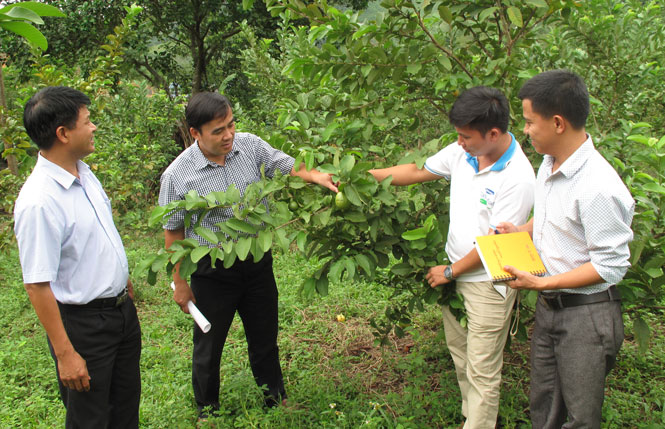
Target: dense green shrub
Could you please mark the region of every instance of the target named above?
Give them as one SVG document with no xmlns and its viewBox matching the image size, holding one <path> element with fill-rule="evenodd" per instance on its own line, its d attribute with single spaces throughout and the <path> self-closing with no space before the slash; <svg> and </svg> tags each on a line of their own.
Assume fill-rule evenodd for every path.
<svg viewBox="0 0 665 429">
<path fill-rule="evenodd" d="M 244 32 L 252 48 L 245 53 L 245 69 L 252 82 L 261 89 L 260 104 L 275 114 L 263 113 L 266 126 L 286 136 L 303 159 L 325 163 L 333 156 L 352 154 L 360 161 L 368 161 L 379 166 L 422 159 L 428 152 L 422 146 L 451 130 L 446 121 L 447 109 L 460 91 L 478 84 L 496 86 L 506 93 L 513 105 L 513 131 L 521 141 L 521 104 L 515 94 L 523 82 L 540 71 L 555 68 L 568 68 L 584 76 L 592 97 L 592 114 L 587 125 L 601 153 L 615 165 L 638 203 L 634 223 L 635 239 L 631 246 L 633 266 L 621 285 L 627 307 L 659 305 L 665 292 L 663 228 L 663 141 L 657 131 L 652 135 L 640 121 L 650 121 L 656 131 L 663 128 L 665 89 L 662 83 L 664 57 L 663 10 L 660 2 L 601 0 L 583 3 L 533 1 L 519 2 L 482 2 L 383 0 L 370 16 L 341 11 L 323 4 L 307 5 L 295 0 L 272 0 L 269 9 L 284 20 L 278 41 L 258 40 L 248 27 Z M 537 294 L 526 291 L 522 319 L 529 320 Z M 537 169 L 542 159 L 527 143 L 523 147 Z M 428 213 L 416 210 L 414 215 L 422 226 Z M 278 42 L 281 58 L 271 57 L 271 46 Z M 409 255 L 393 255 L 404 264 Z M 647 329 L 637 338 L 645 345 Z M 295 19 L 309 19 L 309 25 L 300 25 Z M 401 312 L 393 312 L 392 320 L 399 321 Z M 445 219 L 446 207 L 435 213 Z M 404 191 L 400 196 L 409 200 L 411 191 Z M 331 234 L 331 241 L 339 241 L 339 235 Z M 444 138 L 436 144 L 445 145 L 449 140 Z M 412 265 L 414 275 L 422 268 Z M 420 186 L 430 192 L 430 184 Z"/>
<path fill-rule="evenodd" d="M 112 206 L 117 212 L 122 213 L 145 207 L 155 202 L 155 196 L 159 188 L 159 178 L 162 172 L 182 149 L 176 142 L 175 137 L 183 112 L 183 106 L 170 98 L 161 90 L 155 90 L 144 83 L 123 82 L 114 93 L 93 100 L 93 119 L 98 127 L 95 137 L 95 152 L 85 159 L 99 178 L 108 194 L 112 197 Z"/>
</svg>

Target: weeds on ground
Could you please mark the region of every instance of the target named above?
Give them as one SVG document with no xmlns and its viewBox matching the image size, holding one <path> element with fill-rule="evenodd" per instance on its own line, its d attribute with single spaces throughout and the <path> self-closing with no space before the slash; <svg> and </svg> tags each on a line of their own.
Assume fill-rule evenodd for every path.
<svg viewBox="0 0 665 429">
<path fill-rule="evenodd" d="M 435 305 L 418 314 L 404 339 L 392 337 L 389 346 L 376 348 L 368 320 L 384 310 L 390 291 L 371 283 L 343 283 L 331 285 L 329 297 L 303 297 L 299 291 L 304 272 L 313 268 L 297 254 L 275 253 L 274 264 L 280 295 L 280 354 L 290 406 L 267 410 L 262 407 L 262 396 L 251 375 L 242 325 L 236 318 L 229 334 L 221 364 L 221 415 L 207 423 L 208 427 L 335 428 L 388 428 L 457 427 L 462 420 L 460 399 L 452 361 L 444 345 L 440 311 Z M 17 252 L 14 244 L 0 254 L 0 286 L 3 298 L 0 302 L 0 382 L 4 386 L 0 401 L 0 427 L 58 427 L 64 420 L 64 409 L 58 397 L 54 366 L 47 348 L 45 336 L 23 289 Z M 197 414 L 191 387 L 191 319 L 173 303 L 168 280 L 164 276 L 152 287 L 142 279 L 134 279 L 137 306 L 143 332 L 143 349 L 141 362 L 142 388 L 140 424 L 141 428 L 195 427 Z M 627 336 L 616 366 L 608 378 L 603 427 L 613 428 L 636 427 L 652 428 L 665 426 L 665 364 L 665 325 L 661 313 L 648 316 L 655 336 L 646 355 L 640 355 L 633 340 L 631 324 L 626 325 Z M 530 427 L 528 413 L 528 344 L 514 341 L 505 356 L 501 397 L 500 422 L 506 428 Z M 123 235 L 131 268 L 146 252 L 162 245 L 159 232 L 147 235 Z"/>
</svg>

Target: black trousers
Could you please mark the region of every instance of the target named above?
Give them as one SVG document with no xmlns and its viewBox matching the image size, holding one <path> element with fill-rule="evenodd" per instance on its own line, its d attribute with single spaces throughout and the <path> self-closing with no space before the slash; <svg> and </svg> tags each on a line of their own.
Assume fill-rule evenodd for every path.
<svg viewBox="0 0 665 429">
<path fill-rule="evenodd" d="M 138 428 L 140 392 L 141 388 L 139 363 L 141 351 L 141 334 L 136 309 L 132 300 L 130 298 L 117 308 L 83 308 L 71 305 L 59 305 L 62 320 L 73 347 L 85 361 L 90 377 L 90 391 L 79 392 L 66 388 L 57 376 L 61 397 L 66 409 L 66 427 L 102 429 L 107 428 Z M 56 374 L 60 373 L 50 340 L 49 347 L 56 364 Z"/>
<path fill-rule="evenodd" d="M 237 261 L 228 269 L 223 268 L 221 261 L 217 261 L 216 268 L 211 268 L 209 256 L 204 258 L 198 263 L 197 271 L 191 276 L 191 287 L 196 300 L 196 305 L 211 323 L 211 330 L 205 334 L 194 324 L 193 349 L 192 380 L 195 399 L 199 409 L 210 405 L 213 409 L 219 408 L 220 370 L 220 361 L 229 329 L 236 311 L 240 314 L 245 331 L 248 347 L 250 365 L 257 384 L 266 388 L 265 393 L 266 404 L 271 405 L 286 397 L 280 364 L 277 344 L 278 324 L 278 293 L 272 267 L 272 256 L 268 252 L 259 263 L 254 263 L 252 259 L 245 261 Z"/>
</svg>

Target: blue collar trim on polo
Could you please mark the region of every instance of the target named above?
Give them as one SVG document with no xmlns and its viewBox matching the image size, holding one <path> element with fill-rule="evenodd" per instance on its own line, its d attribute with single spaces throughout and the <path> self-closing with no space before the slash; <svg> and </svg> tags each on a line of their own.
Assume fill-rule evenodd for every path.
<svg viewBox="0 0 665 429">
<path fill-rule="evenodd" d="M 508 132 L 511 137 L 511 143 L 509 147 L 497 161 L 491 166 L 490 171 L 500 171 L 505 168 L 512 157 L 516 149 L 517 143 L 515 138 L 512 133 Z M 475 172 L 478 173 L 479 169 L 478 159 L 472 156 L 468 153 L 466 153 L 466 161 L 473 167 Z"/>
</svg>

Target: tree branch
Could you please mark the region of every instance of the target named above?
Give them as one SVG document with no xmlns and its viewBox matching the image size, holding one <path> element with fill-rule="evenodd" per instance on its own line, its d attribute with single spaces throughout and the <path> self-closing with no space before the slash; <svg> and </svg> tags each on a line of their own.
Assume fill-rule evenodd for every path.
<svg viewBox="0 0 665 429">
<path fill-rule="evenodd" d="M 418 9 L 416 9 L 416 15 L 418 19 L 418 23 L 420 27 L 434 45 L 436 47 L 440 50 L 444 52 L 448 57 L 454 60 L 471 79 L 475 78 L 474 77 L 461 61 L 449 50 L 440 44 L 438 42 L 425 26 L 420 13 Z"/>
<path fill-rule="evenodd" d="M 489 53 L 485 47 L 481 42 L 477 33 L 476 33 L 470 25 L 466 28 L 470 31 L 474 38 L 477 44 L 489 59 L 493 59 L 493 55 Z"/>
</svg>

